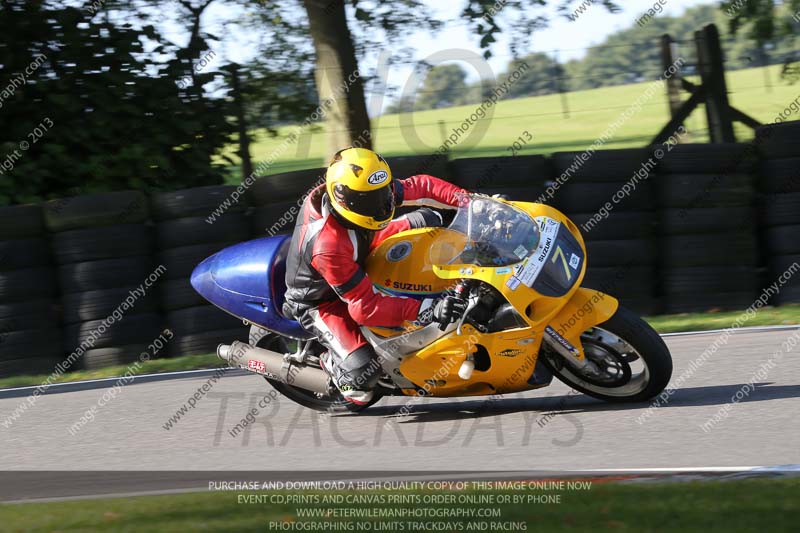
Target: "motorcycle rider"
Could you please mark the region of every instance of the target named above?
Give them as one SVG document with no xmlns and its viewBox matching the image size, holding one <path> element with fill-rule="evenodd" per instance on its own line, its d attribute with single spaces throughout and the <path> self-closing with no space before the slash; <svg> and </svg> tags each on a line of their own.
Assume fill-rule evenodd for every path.
<svg viewBox="0 0 800 533">
<path fill-rule="evenodd" d="M 307 196 L 298 215 L 287 259 L 286 279 L 287 291 L 283 308 L 284 314 L 299 321 L 303 327 L 315 334 L 328 350 L 322 357 L 323 365 L 346 401 L 361 405 L 369 403 L 382 370 L 373 348 L 361 333 L 360 326 L 400 327 L 406 320 L 428 325 L 433 321 L 450 323 L 457 320 L 466 309 L 467 301 L 454 295 L 420 300 L 383 294 L 374 288 L 363 267 L 367 254 L 389 236 L 413 228 L 443 226 L 441 214 L 425 207 L 393 220 L 396 205 L 425 205 L 433 207 L 455 208 L 463 189 L 429 175 L 417 175 L 401 180 L 394 180 L 387 161 L 370 149 L 348 147 L 336 153 L 326 172 L 326 181 Z"/>
</svg>

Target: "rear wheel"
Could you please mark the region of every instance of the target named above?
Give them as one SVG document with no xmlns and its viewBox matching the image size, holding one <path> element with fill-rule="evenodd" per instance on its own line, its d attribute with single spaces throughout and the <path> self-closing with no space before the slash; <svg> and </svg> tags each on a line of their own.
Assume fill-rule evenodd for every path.
<svg viewBox="0 0 800 533">
<path fill-rule="evenodd" d="M 586 357 L 593 364 L 595 371 L 579 371 L 571 366 L 558 354 L 548 351 L 543 352 L 544 361 L 557 378 L 572 388 L 596 398 L 612 402 L 636 402 L 648 400 L 660 393 L 669 382 L 672 372 L 672 360 L 667 346 L 650 325 L 633 312 L 620 306 L 615 314 L 607 321 L 586 331 L 580 336 Z"/>
<path fill-rule="evenodd" d="M 358 405 L 345 400 L 337 390 L 334 394 L 326 395 L 320 394 L 300 388 L 275 380 L 264 377 L 275 390 L 294 402 L 311 409 L 331 413 L 338 413 L 349 412 L 358 413 L 377 403 L 381 397 L 376 393 L 371 401 L 364 405 Z M 282 337 L 272 335 L 263 338 L 258 344 L 259 347 L 283 353 L 293 352 L 295 349 L 294 342 Z M 321 368 L 320 362 L 315 350 L 313 355 L 307 355 L 306 365 Z M 319 347 L 324 350 L 317 341 L 313 341 L 315 345 L 314 348 Z"/>
</svg>

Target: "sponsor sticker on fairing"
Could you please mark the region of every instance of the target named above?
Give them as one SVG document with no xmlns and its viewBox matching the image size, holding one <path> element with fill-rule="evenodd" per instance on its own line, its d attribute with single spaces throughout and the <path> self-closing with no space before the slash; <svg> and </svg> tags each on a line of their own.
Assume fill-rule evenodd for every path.
<svg viewBox="0 0 800 533">
<path fill-rule="evenodd" d="M 402 241 L 392 246 L 388 251 L 387 250 L 386 259 L 391 262 L 396 262 L 400 261 L 404 259 L 410 255 L 412 248 L 412 244 L 408 241 Z"/>
<path fill-rule="evenodd" d="M 248 370 L 262 374 L 266 374 L 266 364 L 260 360 L 250 359 L 247 366 Z"/>
<path fill-rule="evenodd" d="M 558 333 L 555 329 L 548 325 L 545 329 L 545 332 L 558 342 L 558 343 L 576 357 L 580 356 L 579 350 L 568 341 L 568 340 Z"/>
<path fill-rule="evenodd" d="M 580 257 L 577 255 L 573 253 L 570 258 L 569 265 L 572 269 L 577 269 L 577 268 L 580 263 Z"/>
<path fill-rule="evenodd" d="M 537 219 L 542 229 L 539 245 L 532 253 L 527 262 L 516 275 L 522 283 L 531 288 L 543 269 L 547 259 L 552 251 L 560 225 L 558 221 L 544 217 Z"/>
</svg>

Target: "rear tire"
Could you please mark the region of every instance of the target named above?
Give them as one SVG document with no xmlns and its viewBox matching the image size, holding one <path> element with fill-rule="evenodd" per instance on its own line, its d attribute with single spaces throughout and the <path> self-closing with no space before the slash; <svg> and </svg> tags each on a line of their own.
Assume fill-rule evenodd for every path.
<svg viewBox="0 0 800 533">
<path fill-rule="evenodd" d="M 647 401 L 662 392 L 671 378 L 673 365 L 669 350 L 661 338 L 650 325 L 630 310 L 620 306 L 617 311 L 609 320 L 589 330 L 581 336 L 588 358 L 588 346 L 597 341 L 591 338 L 599 333 L 604 334 L 609 333 L 624 341 L 633 351 L 621 352 L 611 351 L 628 361 L 621 364 L 628 368 L 613 386 L 605 386 L 585 380 L 557 354 L 543 351 L 544 362 L 557 378 L 567 385 L 590 396 L 603 400 L 618 403 Z M 633 377 L 629 364 L 639 361 L 646 369 Z M 594 345 L 602 348 L 602 343 L 598 343 Z"/>
</svg>

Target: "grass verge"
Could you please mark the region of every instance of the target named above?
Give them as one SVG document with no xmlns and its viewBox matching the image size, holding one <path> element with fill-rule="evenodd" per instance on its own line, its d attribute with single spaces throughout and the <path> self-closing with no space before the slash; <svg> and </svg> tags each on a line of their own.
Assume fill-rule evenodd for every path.
<svg viewBox="0 0 800 533">
<path fill-rule="evenodd" d="M 744 315 L 744 311 L 715 311 L 703 313 L 692 313 L 646 317 L 647 322 L 651 324 L 659 333 L 666 333 L 690 331 L 698 331 L 729 328 L 738 319 Z M 800 304 L 791 304 L 778 307 L 763 307 L 753 316 L 742 322 L 742 327 L 778 325 L 795 325 L 800 324 Z"/>
<path fill-rule="evenodd" d="M 173 358 L 153 359 L 141 363 L 135 373 L 129 365 L 118 365 L 92 370 L 79 370 L 63 374 L 53 381 L 53 383 L 62 383 L 122 376 L 130 370 L 131 375 L 153 374 L 195 369 L 214 368 L 221 366 L 223 362 L 214 354 L 205 354 L 203 355 L 185 356 Z M 39 385 L 49 377 L 45 375 L 25 375 L 4 378 L 0 379 L 0 389 L 7 388 Z"/>
<path fill-rule="evenodd" d="M 380 491 L 222 492 L 74 501 L 58 503 L 36 503 L 0 506 L 0 520 L 4 531 L 124 531 L 220 531 L 440 531 L 682 531 L 793 531 L 800 519 L 800 478 L 784 478 L 647 484 L 593 483 L 583 490 L 544 490 L 540 489 L 463 491 Z M 358 512 L 381 509 L 394 512 L 392 517 L 377 518 L 330 516 L 318 518 L 299 517 L 300 511 L 313 509 Z M 487 510 L 500 516 L 483 517 L 457 516 L 465 510 Z M 505 495 L 522 497 L 524 504 L 502 503 Z M 285 503 L 289 494 L 304 497 L 304 502 Z M 325 503 L 321 499 L 325 496 L 345 500 L 339 503 Z M 452 501 L 423 501 L 427 497 L 449 497 Z M 260 499 L 244 500 L 247 495 L 267 496 Z M 406 497 L 404 501 L 389 500 L 390 496 Z M 551 496 L 537 502 L 532 496 Z M 429 516 L 408 516 L 421 511 Z"/>
</svg>

